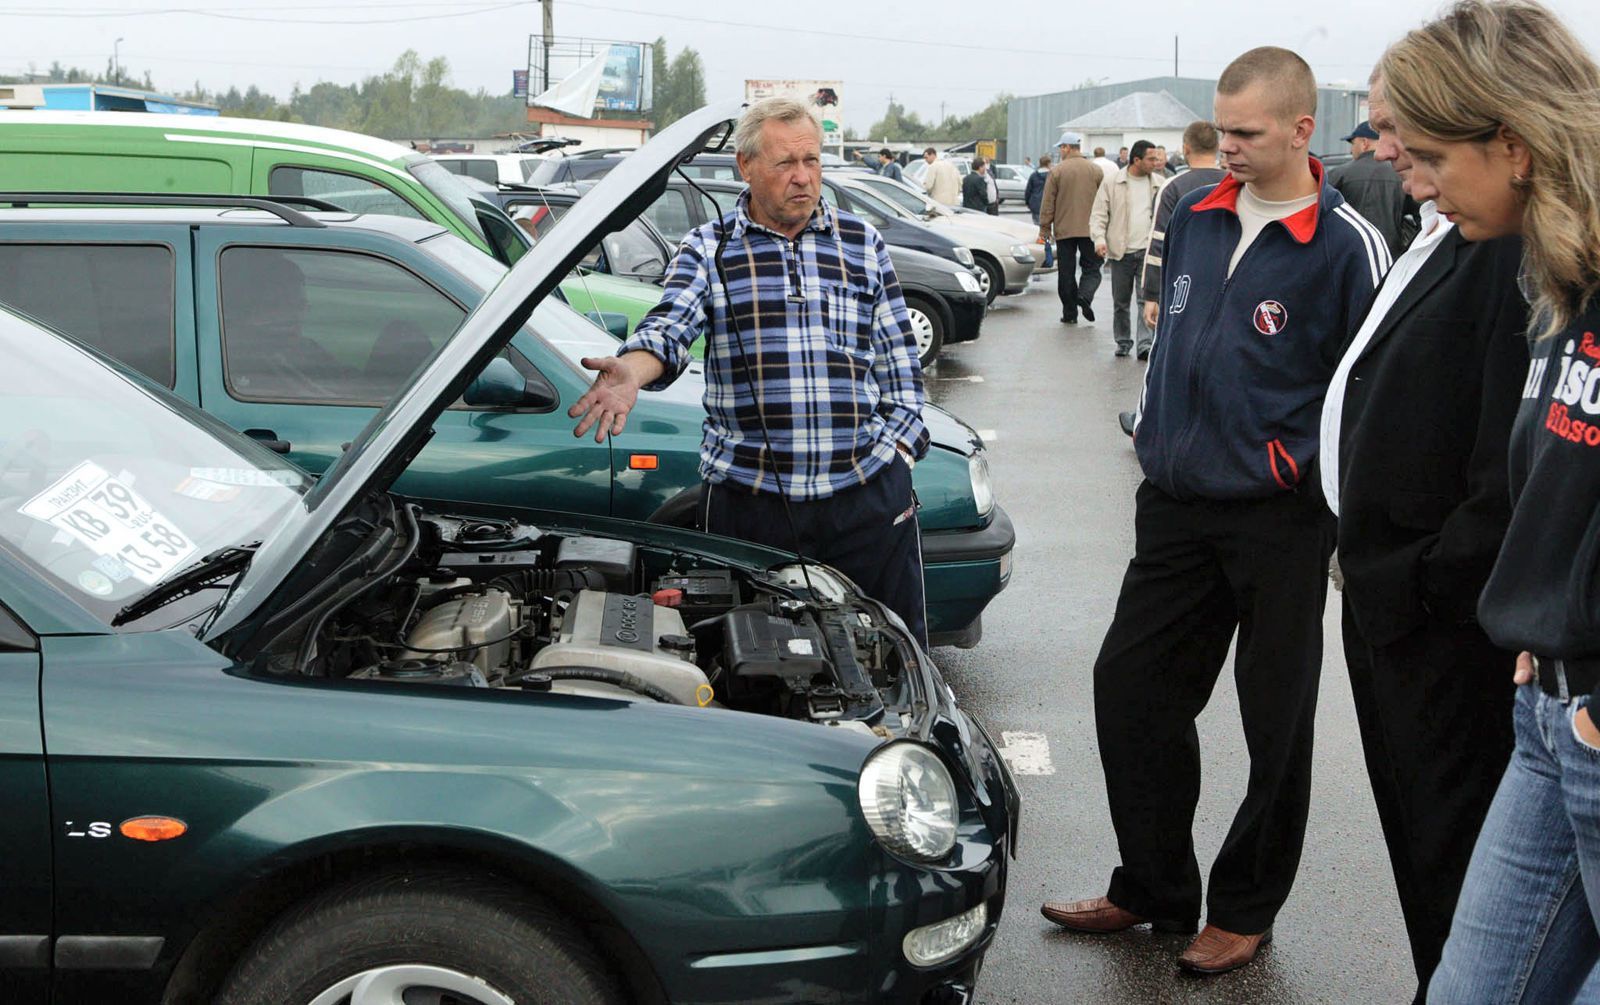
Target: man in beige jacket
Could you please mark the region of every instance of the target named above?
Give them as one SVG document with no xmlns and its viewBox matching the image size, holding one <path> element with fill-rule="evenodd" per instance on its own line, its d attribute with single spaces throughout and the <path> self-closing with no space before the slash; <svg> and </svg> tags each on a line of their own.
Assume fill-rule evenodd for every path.
<svg viewBox="0 0 1600 1005">
<path fill-rule="evenodd" d="M 1094 322 L 1092 299 L 1101 282 L 1102 254 L 1097 253 L 1090 237 L 1090 212 L 1102 178 L 1101 170 L 1081 155 L 1082 136 L 1074 132 L 1065 132 L 1058 141 L 1060 159 L 1046 180 L 1040 212 L 1040 244 L 1054 237 L 1058 268 L 1058 293 L 1062 306 L 1061 323 L 1076 324 L 1080 310 L 1087 321 Z"/>
<path fill-rule="evenodd" d="M 1140 284 L 1156 206 L 1167 179 L 1161 172 L 1163 167 L 1157 148 L 1146 140 L 1133 143 L 1128 166 L 1104 181 L 1094 197 L 1089 227 L 1096 254 L 1110 258 L 1112 265 L 1113 322 L 1116 356 L 1126 358 L 1135 347 L 1130 322 L 1130 305 L 1137 298 L 1142 303 Z M 1141 310 L 1137 312 L 1137 355 L 1140 360 L 1147 360 L 1154 335 Z"/>
<path fill-rule="evenodd" d="M 929 167 L 923 176 L 922 183 L 931 198 L 940 203 L 949 206 L 958 206 L 961 202 L 962 181 L 959 172 L 953 163 L 948 160 L 938 158 L 937 151 L 931 147 L 924 150 L 924 158 Z"/>
</svg>

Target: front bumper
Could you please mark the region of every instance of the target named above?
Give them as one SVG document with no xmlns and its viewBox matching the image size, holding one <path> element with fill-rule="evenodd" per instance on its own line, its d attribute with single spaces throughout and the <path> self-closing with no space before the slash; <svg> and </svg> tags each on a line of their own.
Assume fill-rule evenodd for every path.
<svg viewBox="0 0 1600 1005">
<path fill-rule="evenodd" d="M 970 633 L 967 629 L 979 618 L 989 602 L 1008 585 L 1012 569 L 1011 555 L 1015 544 L 1015 531 L 1008 514 L 997 504 L 988 524 L 976 530 L 928 531 L 923 534 L 922 547 L 926 603 L 931 645 L 957 644 Z"/>
<path fill-rule="evenodd" d="M 1020 262 L 1008 254 L 1001 260 L 1005 279 L 1004 293 L 1009 295 L 1021 292 L 1027 288 L 1030 278 L 1042 259 L 1037 257 L 1032 257 L 1026 262 Z"/>
</svg>

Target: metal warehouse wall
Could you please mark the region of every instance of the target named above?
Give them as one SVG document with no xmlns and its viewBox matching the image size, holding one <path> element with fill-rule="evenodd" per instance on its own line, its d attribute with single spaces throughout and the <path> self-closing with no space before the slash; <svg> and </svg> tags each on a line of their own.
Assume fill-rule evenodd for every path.
<svg viewBox="0 0 1600 1005">
<path fill-rule="evenodd" d="M 1036 158 L 1041 153 L 1055 154 L 1054 144 L 1060 133 L 1058 125 L 1134 92 L 1164 90 L 1200 115 L 1209 116 L 1212 110 L 1215 80 L 1165 76 L 1015 99 L 1008 106 L 1008 151 L 1013 161 L 1019 162 L 1024 155 Z M 1310 148 L 1315 153 L 1340 152 L 1346 150 L 1339 138 L 1349 133 L 1359 121 L 1361 103 L 1366 95 L 1366 89 L 1320 88 L 1316 129 Z"/>
</svg>

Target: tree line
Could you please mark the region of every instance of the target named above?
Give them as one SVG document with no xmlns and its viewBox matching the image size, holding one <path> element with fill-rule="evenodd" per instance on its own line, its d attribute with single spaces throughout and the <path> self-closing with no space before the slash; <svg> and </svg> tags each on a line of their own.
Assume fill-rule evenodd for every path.
<svg viewBox="0 0 1600 1005">
<path fill-rule="evenodd" d="M 297 83 L 285 101 L 253 84 L 211 91 L 197 81 L 191 88 L 176 91 L 158 86 L 150 73 L 114 67 L 108 59 L 104 72 L 54 62 L 47 70 L 10 78 L 0 77 L 0 83 L 101 83 L 158 91 L 219 107 L 221 115 L 306 123 L 395 139 L 442 137 L 476 138 L 529 130 L 524 99 L 507 94 L 491 94 L 482 88 L 472 93 L 450 84 L 450 63 L 443 56 L 424 60 L 416 50 L 407 50 L 386 72 L 369 76 L 354 85 L 321 81 L 305 89 Z M 691 48 L 683 48 L 669 61 L 665 39 L 658 39 L 653 49 L 651 118 L 659 129 L 705 103 L 705 74 L 700 55 Z"/>
</svg>

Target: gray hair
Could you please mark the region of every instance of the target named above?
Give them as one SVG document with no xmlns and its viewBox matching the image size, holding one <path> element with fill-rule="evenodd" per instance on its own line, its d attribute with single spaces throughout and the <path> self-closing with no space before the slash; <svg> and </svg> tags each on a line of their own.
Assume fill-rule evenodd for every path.
<svg viewBox="0 0 1600 1005">
<path fill-rule="evenodd" d="M 789 97 L 770 97 L 758 101 L 748 107 L 735 128 L 733 139 L 736 152 L 748 159 L 758 157 L 762 152 L 762 133 L 764 124 L 768 121 L 788 123 L 808 122 L 816 128 L 820 139 L 822 130 L 820 122 L 804 102 Z"/>
</svg>

